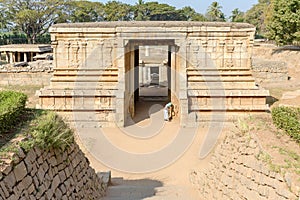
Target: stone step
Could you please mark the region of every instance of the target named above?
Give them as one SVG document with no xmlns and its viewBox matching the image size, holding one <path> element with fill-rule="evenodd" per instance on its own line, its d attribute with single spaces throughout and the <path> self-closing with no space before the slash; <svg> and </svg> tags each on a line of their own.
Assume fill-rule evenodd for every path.
<svg viewBox="0 0 300 200">
<path fill-rule="evenodd" d="M 141 199 L 146 198 L 146 197 L 155 195 L 155 192 L 152 187 L 145 186 L 127 185 L 119 185 L 115 186 L 112 186 L 108 187 L 107 193 L 107 197 L 112 198 L 117 198 L 121 197 L 124 199 Z"/>
<path fill-rule="evenodd" d="M 190 111 L 232 111 L 230 112 L 235 111 L 265 111 L 269 110 L 268 106 L 266 105 L 239 105 L 235 106 L 233 105 L 229 106 L 225 105 L 223 106 L 217 105 L 211 106 L 213 105 L 205 105 L 201 106 L 197 105 L 191 105 L 190 107 Z"/>
<path fill-rule="evenodd" d="M 256 89 L 242 90 L 238 89 L 238 90 L 227 89 L 219 90 L 188 90 L 188 97 L 214 97 L 214 96 L 218 97 L 222 96 L 223 97 L 233 97 L 231 96 L 238 97 L 257 97 L 262 96 L 260 97 L 265 97 L 270 95 L 268 90 L 266 90 L 255 88 Z"/>
<path fill-rule="evenodd" d="M 214 122 L 223 122 L 225 123 L 230 122 L 234 122 L 239 119 L 241 118 L 248 117 L 250 113 L 248 112 L 241 111 L 241 112 L 217 111 L 212 112 L 210 111 L 202 111 L 200 112 L 195 111 L 191 112 L 191 115 L 195 115 L 194 120 L 195 121 L 199 123 L 198 125 L 208 125 Z M 251 116 L 257 116 L 266 115 L 266 112 L 264 111 L 252 111 L 251 114 Z"/>
<path fill-rule="evenodd" d="M 51 82 L 50 84 L 50 88 L 56 89 L 69 89 L 74 88 L 74 90 L 81 89 L 101 89 L 101 88 L 105 89 L 109 89 L 113 90 L 117 89 L 118 82 L 81 82 L 76 82 L 72 81 L 74 82 Z"/>
<path fill-rule="evenodd" d="M 108 187 L 111 183 L 111 171 L 107 171 L 109 172 L 98 172 L 97 175 L 102 182 L 102 186 L 105 188 L 109 188 Z"/>
<path fill-rule="evenodd" d="M 51 82 L 88 82 L 118 82 L 118 76 L 54 76 L 51 78 Z"/>
<path fill-rule="evenodd" d="M 187 73 L 189 75 L 195 75 L 212 76 L 216 75 L 221 76 L 252 76 L 252 75 L 251 71 L 247 70 L 248 71 L 229 71 L 213 70 L 209 71 L 193 70 L 188 70 Z"/>
<path fill-rule="evenodd" d="M 198 75 L 200 76 L 188 76 L 188 81 L 191 82 L 221 82 L 219 81 L 226 82 L 254 82 L 254 78 L 251 76 L 210 76 L 202 75 L 204 76 Z"/>
<path fill-rule="evenodd" d="M 101 89 L 94 90 L 88 89 L 82 90 L 84 89 L 73 89 L 75 90 L 67 89 L 46 89 L 42 90 L 37 91 L 37 93 L 35 94 L 41 97 L 45 96 L 50 97 L 115 97 L 117 92 L 117 90 Z"/>
<path fill-rule="evenodd" d="M 163 102 L 168 101 L 169 98 L 166 96 L 141 96 L 138 98 L 142 101 L 153 102 Z"/>
<path fill-rule="evenodd" d="M 227 68 L 215 67 L 207 66 L 209 67 L 189 67 L 188 66 L 187 71 L 249 71 L 250 69 L 250 68 L 234 67 Z"/>
<path fill-rule="evenodd" d="M 105 76 L 118 76 L 118 71 L 99 71 L 101 72 L 97 71 L 57 71 L 53 73 L 53 76 L 98 76 L 96 77 Z"/>
<path fill-rule="evenodd" d="M 240 90 L 258 89 L 258 88 L 255 84 L 255 82 L 236 82 L 232 81 L 230 82 L 189 82 L 188 85 L 188 90 L 229 90 L 233 90 L 242 89 Z"/>
<path fill-rule="evenodd" d="M 61 68 L 56 68 L 52 69 L 55 71 L 53 72 L 66 71 L 72 72 L 70 71 L 86 72 L 90 72 L 88 71 L 92 72 L 95 71 L 93 72 L 106 71 L 118 71 L 118 68 L 109 67 L 105 68 L 88 68 L 84 67 L 80 68 L 63 68 L 59 67 Z"/>
</svg>

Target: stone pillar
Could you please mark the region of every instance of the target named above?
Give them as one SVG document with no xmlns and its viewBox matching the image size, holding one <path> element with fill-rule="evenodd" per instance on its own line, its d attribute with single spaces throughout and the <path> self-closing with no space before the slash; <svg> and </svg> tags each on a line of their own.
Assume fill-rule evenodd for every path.
<svg viewBox="0 0 300 200">
<path fill-rule="evenodd" d="M 123 42 L 123 39 L 120 38 L 119 37 L 114 45 L 113 52 L 113 65 L 118 68 L 118 89 L 116 92 L 116 108 L 115 121 L 117 126 L 120 127 L 124 127 L 126 118 L 127 116 L 127 111 L 125 111 L 125 80 L 126 82 L 125 75 L 126 72 L 125 67 L 125 46 Z"/>
<path fill-rule="evenodd" d="M 188 107 L 187 88 L 187 76 L 186 72 L 187 68 L 187 41 L 185 40 L 179 40 L 181 41 L 176 41 L 177 46 L 179 46 L 176 57 L 176 66 L 178 66 L 177 70 L 176 71 L 178 75 L 177 78 L 176 82 L 178 86 L 178 94 L 180 110 L 180 125 L 184 127 L 187 126 L 189 120 L 188 117 Z"/>
<path fill-rule="evenodd" d="M 27 53 L 28 52 L 24 52 L 24 61 L 27 62 L 28 62 Z"/>
<path fill-rule="evenodd" d="M 81 61 L 82 61 L 81 65 L 83 65 L 80 67 L 84 68 L 86 67 L 87 57 L 87 52 L 86 50 L 87 44 L 86 42 L 82 42 L 80 43 L 81 55 Z"/>
<path fill-rule="evenodd" d="M 30 52 L 30 55 L 28 60 L 30 63 L 33 59 L 33 55 L 34 56 L 33 52 Z"/>
<path fill-rule="evenodd" d="M 135 87 L 134 89 L 135 84 L 134 67 L 134 55 L 135 57 L 134 46 L 132 45 L 130 45 L 130 65 L 129 76 L 130 89 L 129 91 L 130 105 L 129 107 L 131 116 L 133 119 L 135 112 L 135 108 L 134 95 Z"/>
<path fill-rule="evenodd" d="M 17 56 L 16 57 L 16 62 L 21 62 L 21 52 L 16 52 Z"/>
<path fill-rule="evenodd" d="M 8 64 L 10 61 L 9 52 L 5 52 L 5 56 L 6 58 L 5 59 Z"/>
<path fill-rule="evenodd" d="M 69 56 L 70 52 L 70 49 L 69 51 L 70 47 L 70 43 L 71 42 L 68 41 L 64 42 L 64 51 L 66 58 L 67 64 L 66 64 L 69 69 L 70 66 L 70 54 Z M 54 52 L 54 46 L 53 48 L 53 54 Z"/>
<path fill-rule="evenodd" d="M 12 64 L 14 63 L 14 53 L 13 52 L 9 52 L 9 63 Z"/>
<path fill-rule="evenodd" d="M 57 41 L 53 41 L 52 40 L 51 45 L 53 49 L 53 62 L 54 60 L 53 64 L 54 66 L 52 67 L 57 68 L 57 61 L 58 63 L 57 58 L 57 48 L 58 42 Z"/>
<path fill-rule="evenodd" d="M 177 82 L 176 77 L 176 69 L 177 71 L 176 66 L 176 46 L 172 46 L 170 47 L 171 55 L 171 81 L 167 81 L 169 82 L 168 86 L 172 93 L 177 95 L 176 80 Z M 171 101 L 173 101 L 173 97 L 171 95 Z"/>
</svg>

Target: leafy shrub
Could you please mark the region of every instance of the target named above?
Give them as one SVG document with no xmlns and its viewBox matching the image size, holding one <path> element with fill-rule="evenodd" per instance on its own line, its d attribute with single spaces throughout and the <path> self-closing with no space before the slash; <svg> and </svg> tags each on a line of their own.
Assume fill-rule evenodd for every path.
<svg viewBox="0 0 300 200">
<path fill-rule="evenodd" d="M 296 142 L 300 143 L 300 108 L 282 107 L 284 106 L 280 107 L 277 107 L 272 109 L 272 118 L 274 123 L 278 128 L 283 130 L 294 139 L 296 140 Z"/>
<path fill-rule="evenodd" d="M 64 149 L 68 146 L 69 146 L 74 142 L 74 138 L 72 130 L 65 124 L 61 117 L 52 112 L 47 112 L 46 114 L 42 115 L 39 117 L 34 121 L 34 125 L 31 129 L 29 135 L 29 139 L 21 144 L 21 148 L 22 147 L 26 150 L 28 150 L 34 146 L 37 146 L 42 149 L 47 149 L 47 150 L 52 148 L 56 149 L 59 148 Z"/>
<path fill-rule="evenodd" d="M 0 94 L 0 134 L 7 132 L 13 128 L 14 126 L 19 120 L 20 115 L 22 114 L 25 108 L 27 97 L 25 94 L 19 92 L 11 91 L 1 91 Z"/>
</svg>

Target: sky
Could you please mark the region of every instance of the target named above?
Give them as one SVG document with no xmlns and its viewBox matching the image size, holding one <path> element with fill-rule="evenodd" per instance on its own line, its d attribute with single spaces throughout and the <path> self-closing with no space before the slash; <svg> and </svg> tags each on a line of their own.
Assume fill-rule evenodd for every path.
<svg viewBox="0 0 300 200">
<path fill-rule="evenodd" d="M 253 5 L 258 3 L 258 0 L 206 0 L 186 0 L 188 1 L 182 0 L 144 0 L 144 2 L 155 1 L 161 3 L 165 3 L 171 6 L 173 6 L 179 9 L 180 8 L 187 6 L 189 6 L 195 9 L 198 13 L 205 14 L 207 9 L 213 1 L 217 1 L 222 7 L 222 9 L 221 9 L 225 15 L 226 19 L 227 18 L 231 15 L 231 11 L 235 9 L 235 8 L 239 8 L 239 10 L 244 11 L 244 12 L 251 8 L 252 6 Z M 126 3 L 133 5 L 137 3 L 139 1 L 137 0 L 116 0 L 121 2 Z M 105 3 L 109 0 L 95 0 L 104 3 Z"/>
</svg>

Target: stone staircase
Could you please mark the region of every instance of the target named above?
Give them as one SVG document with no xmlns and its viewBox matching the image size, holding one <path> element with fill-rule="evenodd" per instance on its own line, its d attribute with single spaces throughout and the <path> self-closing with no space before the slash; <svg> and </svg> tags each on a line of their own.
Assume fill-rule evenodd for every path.
<svg viewBox="0 0 300 200">
<path fill-rule="evenodd" d="M 101 123 L 101 126 L 110 126 L 110 123 L 114 121 L 115 115 L 116 94 L 118 81 L 118 68 L 101 68 L 97 69 L 89 68 L 80 68 L 76 69 L 72 68 L 56 68 L 51 79 L 50 86 L 43 89 L 37 92 L 39 99 L 39 105 L 36 106 L 40 108 L 58 111 L 71 125 L 76 124 L 83 124 L 90 123 L 94 124 L 94 122 Z"/>
<path fill-rule="evenodd" d="M 195 121 L 205 122 L 206 121 L 214 121 L 214 119 L 227 120 L 233 120 L 237 118 L 242 114 L 249 113 L 253 114 L 256 113 L 263 113 L 269 110 L 268 105 L 266 105 L 266 96 L 269 96 L 269 92 L 257 86 L 250 70 L 246 68 L 211 68 L 187 68 L 188 88 L 189 112 L 194 114 Z"/>
<path fill-rule="evenodd" d="M 188 200 L 186 199 L 192 200 L 198 198 L 193 198 L 186 188 L 175 185 L 165 186 L 159 181 L 147 179 L 135 180 L 125 180 L 122 178 L 113 178 L 110 186 L 108 187 L 106 195 L 103 199 L 104 200 L 161 200 Z"/>
</svg>

